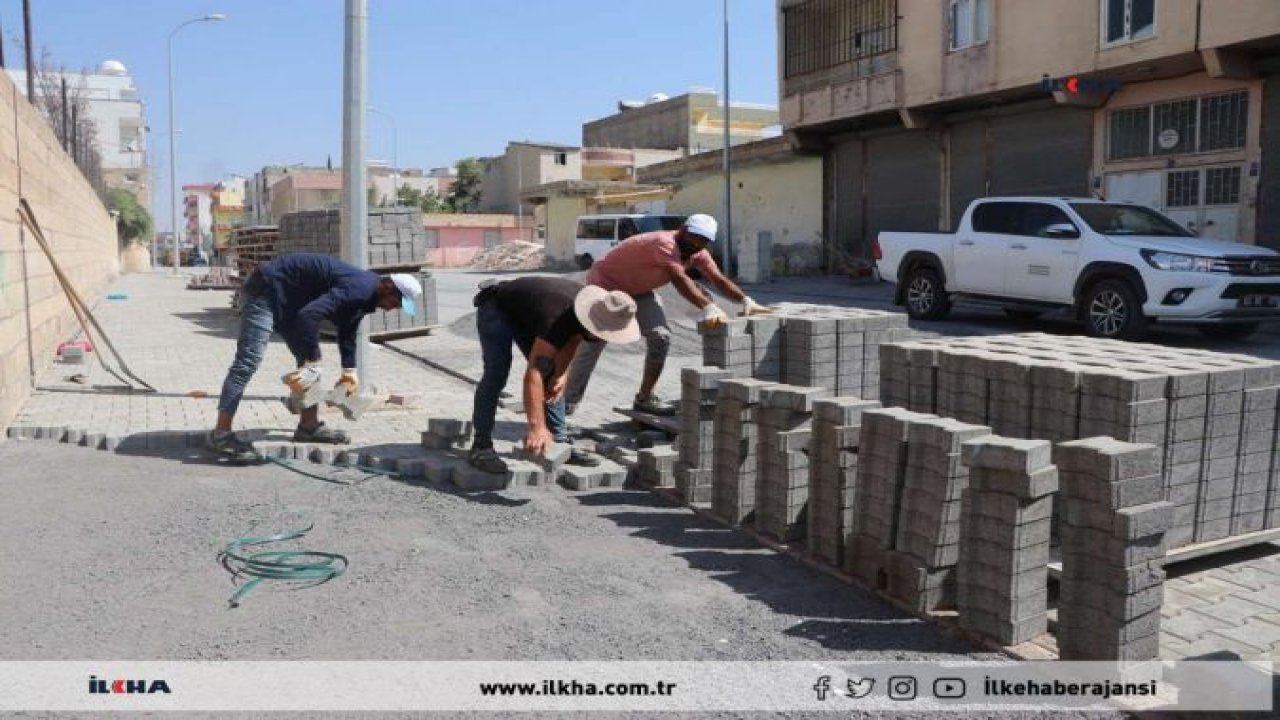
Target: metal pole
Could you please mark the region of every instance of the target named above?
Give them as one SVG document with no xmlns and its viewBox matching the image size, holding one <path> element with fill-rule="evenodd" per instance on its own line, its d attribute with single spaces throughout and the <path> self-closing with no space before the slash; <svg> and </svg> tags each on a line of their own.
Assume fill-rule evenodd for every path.
<svg viewBox="0 0 1280 720">
<path fill-rule="evenodd" d="M 30 0 L 23 0 L 24 30 L 24 43 L 26 70 L 27 98 L 34 106 L 35 102 L 35 69 L 33 43 L 32 18 Z"/>
<path fill-rule="evenodd" d="M 523 181 L 522 152 L 518 149 L 516 154 L 517 156 L 517 188 L 516 199 L 518 211 L 517 234 L 518 239 L 523 240 L 523 235 L 522 231 L 523 225 L 523 208 L 522 195 Z"/>
<path fill-rule="evenodd" d="M 367 0 L 346 0 L 343 107 L 343 178 L 342 229 L 341 255 L 348 262 L 358 267 L 367 267 L 367 195 L 365 189 L 367 181 L 365 119 L 367 106 Z M 357 334 L 356 347 L 356 360 L 360 384 L 368 388 L 371 376 L 368 364 L 368 324 L 361 321 Z"/>
<path fill-rule="evenodd" d="M 64 151 L 69 149 L 69 139 L 70 135 L 68 122 L 68 96 L 67 85 L 65 75 L 61 79 L 61 100 L 60 104 L 61 124 L 61 141 Z M 32 101 L 34 104 L 34 97 Z"/>
<path fill-rule="evenodd" d="M 731 245 L 733 237 L 732 230 L 732 193 L 730 159 L 730 89 L 729 80 L 730 76 L 729 65 L 729 0 L 723 0 L 723 69 L 724 79 L 723 143 L 724 207 L 724 225 L 725 229 L 722 254 L 722 270 L 727 275 L 731 275 L 730 262 L 732 255 Z"/>
<path fill-rule="evenodd" d="M 200 22 L 224 20 L 224 16 L 218 12 L 181 23 L 171 31 L 168 40 L 168 106 L 170 163 L 172 237 L 174 245 L 174 253 L 171 272 L 176 275 L 180 265 L 180 236 L 178 224 L 178 198 L 179 186 L 176 168 L 175 114 L 174 101 L 173 40 L 177 33 L 186 26 Z"/>
<path fill-rule="evenodd" d="M 5 66 L 4 49 L 3 32 L 3 27 L 0 23 L 0 69 L 3 69 Z"/>
</svg>

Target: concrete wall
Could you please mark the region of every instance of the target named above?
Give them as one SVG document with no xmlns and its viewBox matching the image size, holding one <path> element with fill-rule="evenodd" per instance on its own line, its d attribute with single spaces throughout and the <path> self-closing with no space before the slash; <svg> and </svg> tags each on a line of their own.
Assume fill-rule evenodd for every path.
<svg viewBox="0 0 1280 720">
<path fill-rule="evenodd" d="M 818 157 L 796 157 L 784 162 L 754 165 L 733 170 L 733 233 L 739 273 L 745 281 L 762 280 L 771 275 L 807 274 L 821 271 L 823 258 L 822 210 L 823 206 L 822 159 Z M 718 218 L 722 231 L 725 225 L 722 215 L 724 186 L 723 177 L 717 174 L 702 174 L 681 184 L 667 204 L 667 212 L 675 214 L 710 213 Z M 759 267 L 762 233 L 766 239 L 767 267 Z"/>
<path fill-rule="evenodd" d="M 546 253 L 549 258 L 565 261 L 571 260 L 574 255 L 574 244 L 576 232 L 576 222 L 579 215 L 587 214 L 587 205 L 586 198 L 578 197 L 551 197 L 545 205 L 546 228 L 545 235 Z"/>
<path fill-rule="evenodd" d="M 0 77 L 0 428 L 8 426 L 29 394 L 32 375 L 44 371 L 52 362 L 57 344 L 68 338 L 77 322 L 46 258 L 30 233 L 25 233 L 26 243 L 21 242 L 17 212 L 19 193 L 28 200 L 52 247 L 59 265 L 85 301 L 93 305 L 120 271 L 115 227 L 96 194 L 58 144 L 52 132 L 24 99 L 14 100 L 15 89 L 8 76 Z"/>
</svg>

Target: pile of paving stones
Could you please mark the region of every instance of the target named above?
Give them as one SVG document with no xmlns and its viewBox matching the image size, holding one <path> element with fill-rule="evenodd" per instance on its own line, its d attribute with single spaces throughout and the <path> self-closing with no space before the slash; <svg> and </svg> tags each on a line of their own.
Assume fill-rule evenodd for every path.
<svg viewBox="0 0 1280 720">
<path fill-rule="evenodd" d="M 759 437 L 756 421 L 756 410 L 760 405 L 763 391 L 775 385 L 767 381 L 750 378 L 734 378 L 720 381 L 720 390 L 714 418 L 714 450 L 711 499 L 713 515 L 726 522 L 737 525 L 747 519 L 755 511 Z"/>
<path fill-rule="evenodd" d="M 837 397 L 815 400 L 810 452 L 809 495 L 807 525 L 807 550 L 810 555 L 834 567 L 843 567 L 845 540 L 852 526 L 857 483 L 858 455 L 864 411 L 880 408 L 880 403 L 853 397 Z"/>
<path fill-rule="evenodd" d="M 697 506 L 709 506 L 711 500 L 712 470 L 714 458 L 714 425 L 720 381 L 732 377 L 730 371 L 713 367 L 684 367 L 681 374 L 680 431 L 676 444 L 678 458 L 675 467 L 675 487 L 687 503 Z"/>
<path fill-rule="evenodd" d="M 905 340 L 918 335 L 908 328 L 906 314 L 885 311 L 798 304 L 775 305 L 776 314 L 733 319 L 719 328 L 702 330 L 703 365 L 724 368 L 739 377 L 750 377 L 793 385 L 822 387 L 840 395 L 854 395 L 874 400 L 879 395 L 880 349 L 881 343 Z"/>
<path fill-rule="evenodd" d="M 1280 363 L 1248 356 L 1090 338 L 1034 334 L 918 340 L 882 345 L 881 383 L 884 402 L 987 426 L 1003 436 L 1064 441 L 1097 436 L 1156 446 L 1165 497 L 1174 505 L 1173 523 L 1167 538 L 1172 548 L 1280 526 L 1280 446 L 1276 437 L 1280 389 Z"/>
<path fill-rule="evenodd" d="M 1057 638 L 1062 660 L 1149 660 L 1158 657 L 1164 576 L 1165 534 L 1171 523 L 1173 506 L 1162 500 L 1162 485 L 1158 474 L 1159 454 L 1153 445 L 1124 443 L 1105 437 L 1057 444 L 1053 457 L 1061 471 L 1064 509 L 1061 531 L 1062 571 L 1059 581 Z"/>
<path fill-rule="evenodd" d="M 755 409 L 755 420 L 758 430 L 757 466 L 755 496 L 755 529 L 784 542 L 803 537 L 802 515 L 807 505 L 810 461 L 808 451 L 811 434 L 810 428 L 815 400 L 830 394 L 827 389 L 777 384 L 763 389 L 760 403 Z"/>
</svg>

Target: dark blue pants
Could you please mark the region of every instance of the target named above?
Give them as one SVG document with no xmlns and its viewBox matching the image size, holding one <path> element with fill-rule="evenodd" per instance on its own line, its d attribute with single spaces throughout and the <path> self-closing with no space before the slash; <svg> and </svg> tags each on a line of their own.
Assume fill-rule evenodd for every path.
<svg viewBox="0 0 1280 720">
<path fill-rule="evenodd" d="M 492 437 L 499 398 L 508 380 L 513 357 L 512 344 L 516 344 L 527 359 L 534 339 L 527 333 L 518 333 L 508 316 L 492 302 L 484 302 L 477 309 L 476 320 L 483 360 L 483 375 L 475 394 L 472 420 L 474 432 L 473 448 L 492 447 Z M 564 400 L 562 396 L 558 401 L 545 404 L 545 415 L 548 429 L 557 442 L 569 442 Z M 535 410 L 526 408 L 526 414 Z"/>
</svg>

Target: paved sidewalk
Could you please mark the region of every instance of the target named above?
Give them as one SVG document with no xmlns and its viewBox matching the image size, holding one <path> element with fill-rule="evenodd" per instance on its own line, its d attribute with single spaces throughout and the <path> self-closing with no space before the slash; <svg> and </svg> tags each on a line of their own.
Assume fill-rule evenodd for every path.
<svg viewBox="0 0 1280 720">
<path fill-rule="evenodd" d="M 94 311 L 134 371 L 160 390 L 155 394 L 127 393 L 93 361 L 83 365 L 56 364 L 40 378 L 39 387 L 12 426 L 17 427 L 66 427 L 115 439 L 121 450 L 163 450 L 195 444 L 213 424 L 221 381 L 234 354 L 238 320 L 229 308 L 229 292 L 185 290 L 186 278 L 158 274 L 124 276 L 112 290 L 128 294 L 125 301 L 102 301 Z M 335 411 L 324 413 L 323 419 L 352 433 L 354 448 L 375 448 L 386 457 L 420 456 L 419 435 L 430 417 L 469 418 L 474 381 L 479 379 L 481 365 L 469 301 L 476 284 L 490 274 L 446 272 L 438 274 L 443 328 L 430 336 L 395 341 L 371 351 L 374 380 L 381 391 L 418 394 L 420 407 L 373 411 L 354 424 Z M 1268 545 L 1173 568 L 1167 588 L 1162 657 L 1180 657 L 1230 649 L 1246 657 L 1280 659 L 1280 547 Z M 250 387 L 237 418 L 237 429 L 247 429 L 253 439 L 288 440 L 296 423 L 280 401 L 285 392 L 278 376 L 292 367 L 292 359 L 282 342 L 275 341 Z M 570 421 L 588 427 L 619 421 L 611 407 L 631 402 L 643 360 L 643 343 L 608 349 L 598 367 L 583 407 Z M 887 286 L 843 284 L 839 279 L 793 279 L 748 290 L 759 300 L 887 307 Z M 668 397 L 678 396 L 680 367 L 700 364 L 699 340 L 693 328 L 693 309 L 670 292 L 664 295 L 674 334 L 671 359 L 658 390 Z M 960 312 L 955 322 L 918 325 L 948 335 L 1015 331 L 1018 325 L 990 313 Z M 509 410 L 500 410 L 497 439 L 513 442 L 522 435 L 523 417 Z M 1233 350 L 1276 357 L 1280 344 L 1264 335 Z M 336 379 L 336 347 L 325 344 L 326 372 Z M 513 402 L 518 398 L 520 374 L 517 360 L 507 390 Z M 1171 334 L 1169 343 L 1203 342 L 1193 335 Z M 74 374 L 85 374 L 85 384 L 68 380 Z M 1059 324 L 1062 332 L 1072 332 L 1068 323 Z"/>
</svg>

